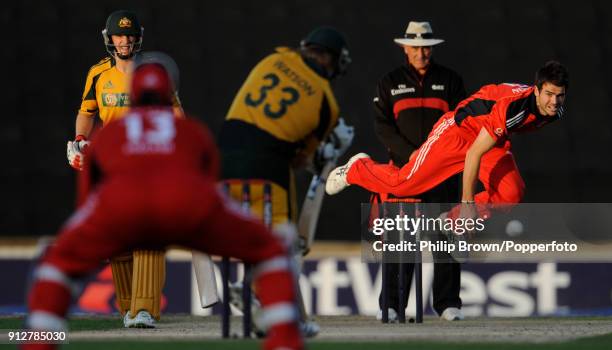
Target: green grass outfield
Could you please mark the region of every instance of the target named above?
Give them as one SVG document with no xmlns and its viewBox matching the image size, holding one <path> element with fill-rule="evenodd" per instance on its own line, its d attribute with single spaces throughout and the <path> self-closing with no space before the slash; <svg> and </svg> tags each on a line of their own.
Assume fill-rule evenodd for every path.
<svg viewBox="0 0 612 350">
<path fill-rule="evenodd" d="M 612 333 L 603 335 L 586 337 L 560 342 L 553 341 L 544 343 L 524 342 L 479 342 L 475 339 L 464 342 L 429 340 L 396 340 L 390 341 L 379 339 L 375 341 L 337 340 L 315 339 L 307 341 L 308 349 L 328 350 L 381 349 L 401 349 L 438 350 L 458 349 L 473 350 L 506 349 L 511 350 L 534 349 L 566 350 L 573 349 L 612 349 Z M 227 340 L 180 340 L 174 339 L 170 341 L 157 339 L 145 339 L 120 341 L 114 340 L 104 341 L 74 340 L 62 348 L 71 349 L 155 350 L 160 349 L 184 350 L 191 349 L 216 349 L 225 350 L 260 349 L 260 341 L 235 339 Z M 87 317 L 85 318 L 76 318 L 69 321 L 70 332 L 89 331 L 101 331 L 117 329 L 119 321 L 116 317 L 97 318 Z M 23 319 L 16 317 L 0 317 L 0 330 L 14 330 L 20 328 Z M 594 317 L 596 318 L 575 318 L 581 322 L 592 323 L 599 322 L 612 323 L 610 318 Z M 567 318 L 552 318 L 546 319 L 538 318 L 539 322 L 549 320 L 551 324 L 558 324 L 560 320 L 567 320 Z M 529 319 L 523 319 L 526 328 L 528 328 Z M 401 327 L 396 329 L 401 332 Z M 464 324 L 469 325 L 468 320 Z"/>
<path fill-rule="evenodd" d="M 608 350 L 612 348 L 612 334 L 601 336 L 591 337 L 563 343 L 541 344 L 478 343 L 458 344 L 453 343 L 405 341 L 395 342 L 374 342 L 360 343 L 356 346 L 355 342 L 339 342 L 311 340 L 307 342 L 307 348 L 314 350 L 353 350 L 357 349 L 372 350 L 390 349 L 446 350 L 450 349 L 465 350 L 512 350 L 535 349 L 560 350 L 581 349 Z M 259 341 L 234 340 L 226 341 L 170 342 L 106 342 L 102 343 L 82 342 L 74 342 L 66 346 L 66 349 L 82 349 L 145 350 L 169 349 L 178 350 L 186 350 L 191 349 L 195 350 L 210 349 L 228 350 L 259 349 Z"/>
</svg>

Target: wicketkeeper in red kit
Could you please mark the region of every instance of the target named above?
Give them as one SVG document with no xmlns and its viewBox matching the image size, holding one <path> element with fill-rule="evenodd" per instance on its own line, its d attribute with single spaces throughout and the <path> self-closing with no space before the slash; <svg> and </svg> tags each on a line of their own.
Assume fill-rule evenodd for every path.
<svg viewBox="0 0 612 350">
<path fill-rule="evenodd" d="M 178 245 L 214 255 L 235 257 L 254 266 L 254 279 L 263 308 L 262 321 L 268 328 L 268 336 L 262 347 L 266 349 L 300 349 L 304 347 L 297 323 L 298 312 L 295 303 L 295 282 L 287 251 L 280 238 L 269 231 L 255 218 L 248 217 L 233 208 L 218 190 L 216 184 L 219 165 L 216 148 L 208 131 L 195 120 L 174 118 L 172 107 L 173 85 L 163 64 L 145 63 L 135 68 L 131 85 L 131 109 L 125 117 L 109 124 L 96 135 L 87 151 L 85 167 L 79 182 L 79 198 L 83 199 L 79 208 L 62 228 L 56 241 L 45 253 L 34 273 L 34 282 L 29 297 L 29 313 L 25 324 L 30 330 L 67 330 L 65 318 L 71 299 L 75 279 L 83 276 L 99 267 L 104 260 L 135 248 L 158 249 L 171 245 Z M 50 349 L 56 346 L 48 344 L 25 344 L 24 349 Z M 276 233 L 290 235 L 289 229 L 280 226 Z"/>
<path fill-rule="evenodd" d="M 357 185 L 373 192 L 389 193 L 399 197 L 415 196 L 432 188 L 451 176 L 463 171 L 462 203 L 491 204 L 514 204 L 520 202 L 523 197 L 525 187 L 510 149 L 510 135 L 537 129 L 561 118 L 564 112 L 564 103 L 569 82 L 568 70 L 559 62 L 549 61 L 537 71 L 534 86 L 513 84 L 486 85 L 470 97 L 459 103 L 456 109 L 443 115 L 433 128 L 427 140 L 411 157 L 409 162 L 401 168 L 386 164 L 378 164 L 365 153 L 356 154 L 344 165 L 334 169 L 328 178 L 325 191 L 332 196 L 350 185 Z M 477 208 L 461 205 L 461 217 L 475 217 Z M 484 186 L 484 191 L 475 194 L 477 178 Z M 479 216 L 486 218 L 489 212 L 479 205 Z M 450 215 L 456 215 L 457 206 Z"/>
</svg>

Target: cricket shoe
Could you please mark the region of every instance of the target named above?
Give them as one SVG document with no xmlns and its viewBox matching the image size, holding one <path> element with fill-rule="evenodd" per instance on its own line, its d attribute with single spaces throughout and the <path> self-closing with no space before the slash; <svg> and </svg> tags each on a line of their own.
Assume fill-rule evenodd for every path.
<svg viewBox="0 0 612 350">
<path fill-rule="evenodd" d="M 254 334 L 259 338 L 265 337 L 266 333 L 263 326 L 261 324 L 259 314 L 260 316 L 262 310 L 260 302 L 253 293 L 252 295 L 251 304 L 251 310 L 253 330 Z M 244 307 L 242 296 L 243 285 L 241 280 L 230 285 L 230 304 L 242 312 Z M 307 338 L 315 337 L 320 331 L 320 327 L 315 321 L 305 321 L 299 323 L 299 328 L 303 336 Z"/>
<path fill-rule="evenodd" d="M 155 328 L 155 321 L 151 314 L 144 310 L 140 310 L 133 319 L 128 310 L 124 317 L 124 328 Z"/>
<path fill-rule="evenodd" d="M 364 158 L 370 158 L 370 156 L 365 153 L 358 153 L 349 159 L 347 163 L 332 170 L 328 176 L 325 187 L 326 193 L 329 195 L 333 195 L 338 193 L 348 186 L 347 177 L 348 172 L 355 161 Z"/>
<path fill-rule="evenodd" d="M 307 321 L 305 322 L 300 322 L 299 327 L 299 329 L 301 333 L 304 338 L 312 338 L 316 337 L 319 333 L 320 331 L 320 327 L 316 322 L 312 321 Z M 264 333 L 260 333 L 262 334 L 257 334 L 257 337 L 261 339 L 265 337 L 267 335 Z"/>
<path fill-rule="evenodd" d="M 319 334 L 320 330 L 320 326 L 314 321 L 300 321 L 299 326 L 300 330 L 302 334 L 305 338 L 310 338 L 314 337 Z"/>
<path fill-rule="evenodd" d="M 258 338 L 262 338 L 266 335 L 263 327 L 259 322 L 259 317 L 257 317 L 261 312 L 261 303 L 257 298 L 254 293 L 251 293 L 251 307 L 252 329 L 254 333 Z M 229 285 L 230 299 L 230 305 L 243 312 L 244 308 L 243 297 L 243 284 L 241 280 Z"/>
<path fill-rule="evenodd" d="M 390 323 L 394 323 L 398 322 L 398 316 L 396 311 L 392 308 L 388 308 L 388 322 Z M 382 310 L 379 310 L 376 316 L 376 318 L 378 321 L 382 321 Z"/>
<path fill-rule="evenodd" d="M 440 316 L 441 320 L 452 321 L 458 321 L 466 319 L 461 309 L 454 307 L 447 307 Z"/>
</svg>

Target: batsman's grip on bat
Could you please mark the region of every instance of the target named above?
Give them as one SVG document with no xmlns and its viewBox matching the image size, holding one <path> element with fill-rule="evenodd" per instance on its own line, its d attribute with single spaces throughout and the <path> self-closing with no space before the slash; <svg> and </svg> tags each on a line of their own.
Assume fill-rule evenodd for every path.
<svg viewBox="0 0 612 350">
<path fill-rule="evenodd" d="M 84 150 L 88 147 L 90 143 L 84 135 L 77 135 L 74 141 L 67 141 L 67 157 L 69 165 L 73 168 L 77 170 L 82 170 L 84 162 Z"/>
<path fill-rule="evenodd" d="M 340 117 L 337 124 L 325 141 L 321 143 L 316 152 L 315 163 L 317 169 L 322 169 L 323 165 L 324 165 L 331 160 L 335 160 L 342 156 L 351 145 L 354 138 L 354 127 L 346 124 L 344 119 Z"/>
</svg>

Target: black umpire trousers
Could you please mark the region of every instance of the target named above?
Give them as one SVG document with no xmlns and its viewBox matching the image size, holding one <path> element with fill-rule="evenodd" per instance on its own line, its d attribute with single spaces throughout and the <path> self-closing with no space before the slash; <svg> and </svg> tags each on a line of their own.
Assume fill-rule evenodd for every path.
<svg viewBox="0 0 612 350">
<path fill-rule="evenodd" d="M 461 308 L 462 304 L 460 297 L 461 271 L 461 265 L 454 260 L 448 252 L 433 252 L 434 265 L 433 292 L 433 308 L 439 316 L 447 308 L 452 307 Z M 423 201 L 422 208 L 429 217 L 434 217 L 438 215 L 443 211 L 449 210 L 452 206 L 448 204 L 458 201 L 459 195 L 459 182 L 460 176 L 456 175 L 447 180 L 433 189 L 422 195 L 420 199 Z M 386 276 L 388 295 L 388 307 L 397 311 L 399 308 L 399 263 L 387 263 Z M 410 290 L 414 268 L 414 263 L 405 263 L 406 279 L 407 283 L 406 290 Z M 448 203 L 440 206 L 434 205 L 430 206 L 425 203 Z M 438 240 L 447 240 L 444 235 L 438 234 Z M 382 302 L 382 290 L 379 299 L 379 308 L 381 308 Z M 428 296 L 424 295 L 424 300 L 427 300 Z M 409 293 L 405 293 L 407 298 Z M 407 299 L 405 302 L 407 306 Z"/>
<path fill-rule="evenodd" d="M 434 262 L 433 295 L 433 308 L 439 316 L 447 308 L 452 307 L 461 308 L 462 302 L 459 296 L 460 290 L 460 275 L 461 271 L 460 264 L 455 262 L 447 262 L 452 259 L 448 253 L 438 252 L 434 252 L 434 260 L 439 260 L 445 262 Z M 386 270 L 387 276 L 386 276 L 388 295 L 388 307 L 397 311 L 399 308 L 399 263 L 389 263 Z M 414 267 L 414 263 L 405 263 L 406 282 L 408 283 L 407 290 L 410 290 Z M 382 304 L 382 292 L 379 296 L 379 308 Z M 427 294 L 423 297 L 427 300 Z M 405 297 L 408 298 L 408 292 Z M 406 299 L 405 304 L 408 304 Z"/>
</svg>

